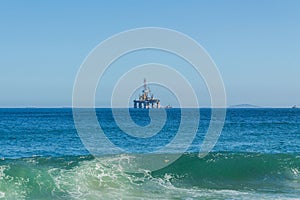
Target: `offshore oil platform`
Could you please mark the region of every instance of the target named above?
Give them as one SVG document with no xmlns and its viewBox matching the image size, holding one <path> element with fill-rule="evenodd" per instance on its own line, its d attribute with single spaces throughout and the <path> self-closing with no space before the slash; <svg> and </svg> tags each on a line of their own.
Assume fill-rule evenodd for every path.
<svg viewBox="0 0 300 200">
<path fill-rule="evenodd" d="M 155 96 L 151 93 L 151 92 L 148 86 L 147 85 L 146 79 L 144 79 L 144 87 L 142 95 L 139 95 L 139 99 L 133 101 L 134 105 L 134 108 L 143 108 L 147 109 L 152 108 L 160 108 L 160 100 L 153 97 Z"/>
</svg>

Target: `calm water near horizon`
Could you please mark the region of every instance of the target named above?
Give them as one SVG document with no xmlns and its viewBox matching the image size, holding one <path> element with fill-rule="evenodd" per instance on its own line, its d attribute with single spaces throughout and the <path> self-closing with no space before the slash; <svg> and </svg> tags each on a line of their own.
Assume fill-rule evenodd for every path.
<svg viewBox="0 0 300 200">
<path fill-rule="evenodd" d="M 0 199 L 105 199 L 109 198 L 136 199 L 278 199 L 295 199 L 300 198 L 300 109 L 267 109 L 261 108 L 244 109 L 240 108 L 228 109 L 224 128 L 218 141 L 212 152 L 204 158 L 198 159 L 199 147 L 206 133 L 211 117 L 211 109 L 200 109 L 200 123 L 196 136 L 185 154 L 178 160 L 166 168 L 153 172 L 148 172 L 137 174 L 125 173 L 118 161 L 125 155 L 112 155 L 99 160 L 94 158 L 86 149 L 82 143 L 74 125 L 72 109 L 68 108 L 54 109 L 31 108 L 17 109 L 8 109 L 2 108 L 0 112 Z M 147 140 L 138 139 L 124 133 L 115 122 L 110 108 L 96 109 L 99 123 L 108 138 L 115 144 L 132 153 L 143 151 L 151 151 L 166 145 L 175 137 L 180 121 L 181 109 L 166 109 L 167 119 L 164 127 L 158 134 Z M 149 110 L 145 109 L 130 109 L 131 118 L 139 125 L 144 126 L 150 123 Z"/>
</svg>

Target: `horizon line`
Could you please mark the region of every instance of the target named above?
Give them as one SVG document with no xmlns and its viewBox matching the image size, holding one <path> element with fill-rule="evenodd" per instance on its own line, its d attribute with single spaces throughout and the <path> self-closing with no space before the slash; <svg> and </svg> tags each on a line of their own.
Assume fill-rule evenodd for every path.
<svg viewBox="0 0 300 200">
<path fill-rule="evenodd" d="M 48 106 L 50 107 L 44 106 L 40 106 L 42 107 L 36 106 L 27 106 L 5 107 L 1 107 L 0 105 L 0 109 L 74 109 L 105 109 L 103 108 L 112 109 L 110 108 L 119 109 L 148 109 L 146 108 L 142 108 L 126 107 L 81 107 L 63 106 Z M 215 107 L 213 108 L 219 109 L 223 109 L 221 108 L 228 109 L 238 109 L 242 108 L 253 109 L 275 108 L 293 108 L 293 106 L 284 106 L 286 107 L 281 106 L 275 107 L 277 106 L 267 106 L 249 107 L 242 107 L 228 106 L 226 107 Z M 170 109 L 174 108 L 179 109 L 183 108 L 183 109 L 187 108 L 188 109 L 196 109 L 207 108 L 211 109 L 212 107 L 204 106 L 202 107 L 179 107 L 163 108 L 165 107 L 159 108 L 148 108 L 149 109 Z M 295 108 L 300 108 L 298 107 L 297 107 Z"/>
</svg>

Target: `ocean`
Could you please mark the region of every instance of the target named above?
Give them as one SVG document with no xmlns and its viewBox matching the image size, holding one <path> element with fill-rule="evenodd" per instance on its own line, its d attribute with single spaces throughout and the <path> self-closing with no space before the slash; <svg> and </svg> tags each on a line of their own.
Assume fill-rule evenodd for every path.
<svg viewBox="0 0 300 200">
<path fill-rule="evenodd" d="M 254 109 L 227 109 L 226 119 L 223 130 L 216 144 L 211 152 L 203 158 L 198 157 L 201 144 L 208 128 L 211 117 L 211 109 L 199 109 L 200 113 L 199 127 L 196 134 L 188 148 L 176 161 L 161 169 L 154 171 L 145 170 L 137 173 L 131 173 L 126 171 L 120 161 L 129 160 L 126 165 L 131 165 L 130 157 L 157 149 L 166 145 L 175 138 L 180 121 L 181 110 L 176 108 L 166 109 L 167 118 L 165 124 L 158 134 L 148 138 L 136 138 L 123 132 L 118 126 L 114 119 L 111 109 L 96 109 L 98 120 L 106 136 L 116 145 L 126 150 L 129 154 L 110 154 L 110 149 L 105 149 L 103 157 L 95 157 L 86 149 L 77 132 L 73 120 L 72 109 L 68 108 L 54 109 L 30 108 L 0 109 L 0 199 L 147 199 L 300 199 L 300 109 L 266 109 L 262 108 Z M 132 118 L 139 126 L 146 126 L 151 122 L 148 109 L 128 109 Z M 179 154 L 176 149 L 165 154 Z"/>
</svg>

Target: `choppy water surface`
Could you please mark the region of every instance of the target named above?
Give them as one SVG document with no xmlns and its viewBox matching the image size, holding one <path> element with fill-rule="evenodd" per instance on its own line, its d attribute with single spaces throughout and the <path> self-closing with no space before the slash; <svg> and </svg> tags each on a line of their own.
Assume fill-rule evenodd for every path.
<svg viewBox="0 0 300 200">
<path fill-rule="evenodd" d="M 208 126 L 210 115 L 210 109 L 201 109 L 201 115 L 200 126 L 193 142 L 186 153 L 174 163 L 163 169 L 153 172 L 145 171 L 138 173 L 127 173 L 119 162 L 128 159 L 128 166 L 131 158 L 126 155 L 108 155 L 95 159 L 83 146 L 74 126 L 71 109 L 0 109 L 0 199 L 137 199 L 296 199 L 300 197 L 300 109 L 228 109 L 225 126 L 217 144 L 212 152 L 202 160 L 198 158 L 199 145 L 202 141 Z M 180 109 L 167 109 L 167 121 L 160 133 L 148 140 L 135 138 L 122 132 L 115 123 L 110 109 L 97 109 L 97 114 L 100 124 L 108 138 L 115 144 L 131 152 L 151 151 L 167 144 L 173 139 L 177 131 L 180 120 Z M 131 109 L 131 116 L 136 123 L 143 126 L 150 123 L 147 110 L 137 110 Z M 176 150 L 167 154 L 177 153 Z"/>
</svg>

